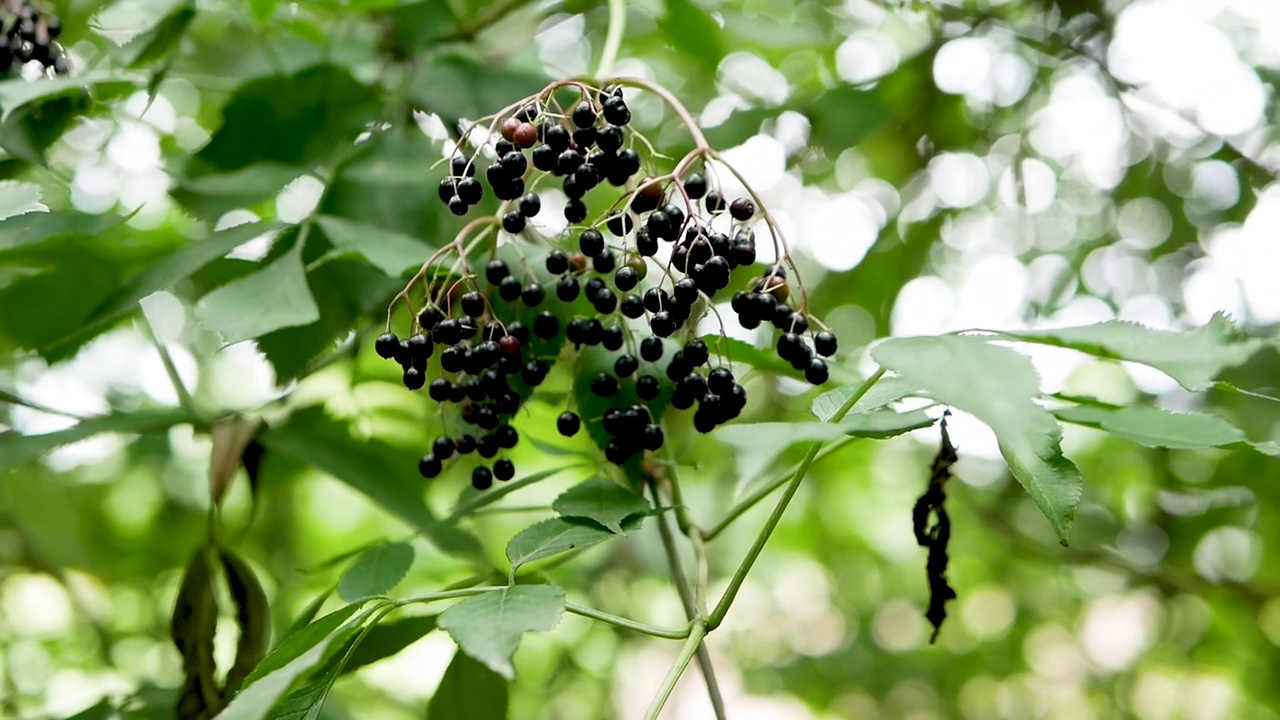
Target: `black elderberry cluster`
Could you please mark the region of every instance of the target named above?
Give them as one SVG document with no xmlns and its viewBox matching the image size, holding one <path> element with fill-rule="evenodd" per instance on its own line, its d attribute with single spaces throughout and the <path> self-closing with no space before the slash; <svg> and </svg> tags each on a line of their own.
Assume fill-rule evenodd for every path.
<svg viewBox="0 0 1280 720">
<path fill-rule="evenodd" d="M 543 206 L 535 188 L 554 176 L 569 199 L 564 215 L 572 227 L 533 265 L 525 252 L 490 262 L 481 273 L 466 272 L 467 291 L 419 312 L 411 337 L 403 340 L 388 332 L 377 340 L 379 355 L 400 362 L 405 386 L 415 391 L 427 385 L 429 362 L 437 345 L 439 376 L 429 381 L 430 398 L 441 403 L 461 403 L 461 421 L 475 429 L 457 436 L 437 438 L 418 468 L 424 477 L 436 477 L 450 458 L 475 452 L 489 460 L 519 441 L 510 419 L 545 377 L 565 344 L 592 356 L 593 368 L 578 379 L 576 398 L 592 395 L 604 401 L 564 410 L 555 423 L 565 437 L 589 428 L 609 461 L 617 465 L 662 447 L 666 439 L 658 419 L 666 408 L 693 410 L 693 428 L 704 434 L 742 414 L 748 394 L 724 362 L 689 331 L 714 296 L 733 285 L 735 269 L 751 281 L 733 296 L 732 307 L 743 327 L 756 328 L 767 322 L 777 328 L 777 353 L 815 385 L 829 379 L 825 358 L 837 352 L 837 338 L 827 331 L 813 333 L 803 306 L 793 308 L 784 266 L 758 268 L 753 222 L 760 212 L 752 198 L 726 199 L 703 175 L 682 170 L 682 177 L 641 175 L 642 161 L 631 145 L 630 112 L 618 88 L 587 92 L 566 116 L 537 101 L 502 120 L 493 161 L 480 168 L 480 155 L 451 157 L 449 175 L 440 184 L 439 197 L 456 215 L 464 215 L 489 192 L 504 203 L 500 223 L 506 234 L 519 237 Z M 622 197 L 595 222 L 587 223 L 586 194 L 605 183 L 625 189 Z M 478 490 L 514 476 L 514 466 L 507 459 L 474 469 L 472 483 Z M 662 243 L 669 243 L 669 262 L 657 259 Z"/>
<path fill-rule="evenodd" d="M 0 46 L 0 74 L 15 70 L 30 61 L 37 61 L 47 70 L 51 70 L 57 75 L 65 75 L 68 71 L 64 49 L 55 40 L 61 33 L 62 28 L 60 20 L 51 13 L 42 11 L 27 0 L 3 0 L 0 4 Z"/>
</svg>

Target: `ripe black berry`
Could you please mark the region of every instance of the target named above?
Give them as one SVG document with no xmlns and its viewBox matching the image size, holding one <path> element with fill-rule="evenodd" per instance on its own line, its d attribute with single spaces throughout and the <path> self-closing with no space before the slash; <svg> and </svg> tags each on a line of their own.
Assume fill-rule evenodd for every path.
<svg viewBox="0 0 1280 720">
<path fill-rule="evenodd" d="M 566 437 L 572 437 L 579 431 L 581 422 L 578 415 L 570 411 L 566 411 L 559 416 L 557 420 L 557 428 L 560 434 Z"/>
<path fill-rule="evenodd" d="M 625 292 L 634 288 L 639 283 L 639 277 L 637 272 L 632 268 L 627 265 L 617 270 L 614 276 L 614 283 L 618 290 Z"/>
<path fill-rule="evenodd" d="M 563 302 L 571 302 L 576 299 L 580 291 L 580 287 L 576 278 L 569 276 L 564 276 L 558 282 L 556 286 L 556 294 L 559 300 Z"/>
<path fill-rule="evenodd" d="M 557 156 L 555 171 L 561 174 L 568 174 L 573 172 L 584 163 L 584 158 L 582 154 L 576 150 L 570 149 L 566 149 Z"/>
<path fill-rule="evenodd" d="M 618 302 L 617 297 L 612 291 L 607 288 L 600 288 L 591 298 L 591 302 L 596 311 L 601 314 L 611 314 L 617 307 Z"/>
<path fill-rule="evenodd" d="M 413 366 L 404 369 L 402 381 L 406 388 L 415 391 L 420 389 L 425 385 L 426 373 Z"/>
<path fill-rule="evenodd" d="M 747 240 L 741 240 L 734 243 L 731 247 L 728 256 L 735 267 L 745 267 L 754 264 L 757 256 L 754 242 Z"/>
<path fill-rule="evenodd" d="M 485 272 L 485 276 L 487 281 L 492 284 L 497 284 L 510 274 L 509 268 L 505 262 L 501 260 L 495 259 L 487 264 Z"/>
<path fill-rule="evenodd" d="M 512 151 L 503 156 L 500 161 L 504 172 L 511 178 L 520 178 L 524 175 L 528 168 L 528 160 L 520 151 Z"/>
<path fill-rule="evenodd" d="M 781 359 L 789 361 L 802 353 L 803 342 L 797 334 L 789 332 L 784 332 L 778 339 L 776 343 L 776 350 L 778 355 Z"/>
<path fill-rule="evenodd" d="M 458 155 L 451 158 L 450 163 L 451 175 L 458 177 L 470 177 L 475 175 L 475 165 L 465 156 Z"/>
<path fill-rule="evenodd" d="M 493 434 L 489 434 L 480 438 L 477 444 L 477 451 L 480 456 L 487 459 L 492 458 L 497 454 L 500 449 L 496 438 Z M 484 410 L 489 408 L 480 408 Z"/>
<path fill-rule="evenodd" d="M 521 296 L 522 289 L 522 285 L 519 279 L 514 276 L 509 275 L 502 279 L 498 286 L 499 297 L 506 302 L 512 302 Z"/>
<path fill-rule="evenodd" d="M 819 358 L 814 358 L 809 362 L 808 366 L 805 370 L 805 377 L 808 382 L 815 385 L 820 385 L 826 382 L 829 376 L 828 368 L 825 362 Z"/>
<path fill-rule="evenodd" d="M 684 305 L 692 305 L 697 299 L 699 294 L 697 284 L 695 281 L 689 278 L 683 278 L 674 285 L 673 292 L 674 298 L 677 303 Z"/>
<path fill-rule="evenodd" d="M 734 380 L 733 374 L 728 370 L 724 368 L 717 368 L 708 373 L 707 379 L 707 385 L 709 392 L 723 397 L 729 395 L 732 391 Z"/>
<path fill-rule="evenodd" d="M 482 466 L 477 466 L 472 473 L 472 486 L 477 490 L 485 490 L 492 486 L 493 480 L 493 476 L 489 468 Z"/>
<path fill-rule="evenodd" d="M 523 231 L 526 225 L 526 216 L 517 211 L 512 211 L 505 214 L 502 219 L 502 225 L 504 230 L 510 234 L 517 234 Z"/>
<path fill-rule="evenodd" d="M 821 331 L 814 338 L 814 348 L 817 353 L 825 357 L 829 357 L 835 354 L 838 348 L 838 342 L 836 337 L 832 332 L 826 331 Z"/>
<path fill-rule="evenodd" d="M 429 389 L 429 396 L 434 400 L 438 402 L 445 402 L 450 400 L 452 383 L 444 378 L 438 378 L 431 382 Z"/>
<path fill-rule="evenodd" d="M 604 252 L 604 239 L 602 234 L 597 230 L 593 228 L 588 228 L 582 232 L 579 238 L 579 247 L 582 253 L 588 257 L 595 257 Z"/>
<path fill-rule="evenodd" d="M 530 218 L 535 216 L 541 211 L 541 201 L 539 196 L 534 193 L 528 193 L 521 197 L 518 205 L 519 213 L 526 218 Z"/>
<path fill-rule="evenodd" d="M 628 378 L 638 370 L 639 366 L 639 361 L 632 355 L 628 354 L 624 354 L 615 361 L 614 368 L 614 373 L 620 378 Z"/>
<path fill-rule="evenodd" d="M 592 261 L 593 268 L 597 273 L 605 274 L 613 271 L 616 266 L 616 257 L 610 252 L 606 250 L 593 258 Z"/>
<path fill-rule="evenodd" d="M 545 266 L 548 272 L 555 275 L 560 275 L 568 270 L 568 260 L 567 256 L 563 251 L 556 249 L 548 253 L 545 260 Z"/>
<path fill-rule="evenodd" d="M 736 220 L 741 221 L 749 220 L 756 212 L 756 207 L 754 202 L 749 198 L 737 198 L 729 206 L 730 215 Z"/>
<path fill-rule="evenodd" d="M 722 195 L 718 192 L 713 190 L 707 193 L 705 197 L 704 204 L 707 212 L 712 213 L 717 213 L 725 210 L 725 201 Z"/>
<path fill-rule="evenodd" d="M 447 206 L 451 213 L 457 216 L 462 216 L 466 214 L 470 207 L 468 203 L 459 196 L 454 196 L 447 201 Z"/>
<path fill-rule="evenodd" d="M 455 439 L 455 447 L 458 453 L 464 455 L 469 454 L 476 449 L 476 441 L 474 437 L 468 434 L 464 434 Z"/>
<path fill-rule="evenodd" d="M 624 136 L 621 128 L 614 125 L 607 125 L 596 134 L 596 145 L 603 151 L 607 153 L 615 153 L 622 147 L 624 140 Z"/>
<path fill-rule="evenodd" d="M 564 214 L 567 221 L 571 223 L 581 223 L 586 219 L 588 211 L 586 205 L 579 199 L 572 199 L 565 205 Z"/>
<path fill-rule="evenodd" d="M 664 435 L 660 426 L 655 424 L 648 424 L 644 429 L 641 438 L 643 446 L 646 450 L 655 451 L 661 448 L 664 442 Z"/>
<path fill-rule="evenodd" d="M 495 461 L 492 472 L 495 478 L 500 481 L 506 481 L 512 479 L 515 474 L 515 468 L 513 463 L 509 459 L 503 458 Z"/>
<path fill-rule="evenodd" d="M 605 373 L 598 373 L 592 380 L 590 386 L 592 393 L 600 397 L 612 397 L 618 392 L 618 384 L 616 379 Z"/>
<path fill-rule="evenodd" d="M 438 458 L 431 454 L 427 454 L 420 459 L 418 466 L 419 471 L 422 477 L 429 479 L 437 477 L 442 470 L 442 463 Z"/>
<path fill-rule="evenodd" d="M 615 96 L 607 99 L 603 104 L 603 114 L 606 122 L 619 126 L 627 125 L 631 118 L 631 114 L 623 98 Z"/>
<path fill-rule="evenodd" d="M 535 307 L 541 304 L 545 298 L 545 293 L 541 285 L 535 282 L 532 282 L 523 288 L 521 295 L 522 300 L 525 305 L 529 307 Z"/>
<path fill-rule="evenodd" d="M 518 443 L 519 439 L 519 435 L 516 429 L 510 425 L 502 425 L 496 429 L 494 436 L 499 447 L 506 449 L 514 448 Z"/>
<path fill-rule="evenodd" d="M 379 336 L 375 342 L 375 351 L 382 359 L 391 359 L 395 357 L 400 345 L 400 339 L 393 333 L 388 332 Z"/>
<path fill-rule="evenodd" d="M 697 367 L 706 363 L 709 357 L 709 352 L 705 343 L 699 339 L 693 339 L 686 344 L 682 350 L 684 359 L 687 362 L 693 367 Z"/>
<path fill-rule="evenodd" d="M 457 179 L 452 177 L 447 177 L 442 179 L 438 187 L 438 196 L 442 202 L 447 203 L 458 194 L 457 189 Z"/>
<path fill-rule="evenodd" d="M 575 126 L 579 128 L 585 128 L 593 126 L 597 117 L 596 112 L 590 102 L 586 101 L 581 101 L 574 109 L 572 113 L 572 119 Z"/>
<path fill-rule="evenodd" d="M 603 330 L 600 334 L 600 343 L 606 350 L 615 351 L 619 350 L 623 346 L 625 338 L 623 329 L 619 326 L 613 326 Z"/>
<path fill-rule="evenodd" d="M 469 205 L 474 205 L 480 202 L 483 197 L 483 187 L 479 181 L 474 178 L 467 177 L 459 181 L 457 185 L 457 196 Z"/>
<path fill-rule="evenodd" d="M 660 391 L 660 385 L 659 381 L 656 377 L 649 375 L 640 376 L 636 381 L 636 392 L 638 397 L 643 400 L 651 400 L 657 397 Z"/>
<path fill-rule="evenodd" d="M 540 171 L 545 172 L 551 172 L 556 169 L 558 161 L 559 151 L 547 145 L 535 147 L 531 154 L 531 160 L 534 167 Z"/>
<path fill-rule="evenodd" d="M 558 334 L 560 327 L 559 319 L 552 313 L 548 311 L 544 311 L 535 318 L 533 325 L 534 334 L 545 340 L 553 337 Z"/>
<path fill-rule="evenodd" d="M 662 358 L 664 349 L 664 345 L 662 341 L 655 337 L 649 337 L 641 341 L 640 348 L 641 357 L 648 362 L 655 362 Z"/>
<path fill-rule="evenodd" d="M 581 152 L 585 152 L 590 147 L 595 144 L 597 136 L 596 131 L 594 127 L 586 127 L 574 131 L 572 135 L 573 142 Z"/>
<path fill-rule="evenodd" d="M 631 232 L 634 226 L 634 218 L 629 212 L 621 211 L 613 214 L 609 217 L 606 224 L 611 233 L 616 236 L 621 237 Z"/>
<path fill-rule="evenodd" d="M 485 309 L 485 303 L 483 297 L 477 291 L 470 291 L 463 295 L 460 302 L 460 305 L 464 313 L 469 317 L 476 318 L 482 315 Z"/>
<path fill-rule="evenodd" d="M 568 148 L 570 143 L 571 137 L 568 129 L 560 125 L 552 125 L 544 131 L 543 141 L 545 145 L 557 153 L 562 152 Z"/>
<path fill-rule="evenodd" d="M 640 297 L 633 294 L 629 294 L 620 302 L 620 311 L 625 318 L 636 319 L 644 315 L 644 309 L 642 301 Z"/>
<path fill-rule="evenodd" d="M 707 180 L 701 174 L 692 174 L 684 180 L 684 189 L 689 199 L 694 200 L 700 199 L 706 195 L 708 188 Z"/>
<path fill-rule="evenodd" d="M 660 337 L 668 337 L 674 333 L 678 327 L 677 323 L 672 317 L 669 311 L 664 310 L 653 314 L 650 324 L 650 328 L 654 334 Z"/>
</svg>

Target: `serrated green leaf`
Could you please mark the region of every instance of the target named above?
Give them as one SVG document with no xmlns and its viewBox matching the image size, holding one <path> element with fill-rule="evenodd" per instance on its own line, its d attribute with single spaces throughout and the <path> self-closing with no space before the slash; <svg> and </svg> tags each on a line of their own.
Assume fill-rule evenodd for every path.
<svg viewBox="0 0 1280 720">
<path fill-rule="evenodd" d="M 7 470 L 38 458 L 59 447 L 103 433 L 140 433 L 164 431 L 175 425 L 190 422 L 195 419 L 184 409 L 165 409 L 161 410 L 144 410 L 128 413 L 118 413 L 85 419 L 68 429 L 35 435 L 24 435 L 13 430 L 0 433 L 0 471 Z"/>
<path fill-rule="evenodd" d="M 369 629 L 364 638 L 348 658 L 342 674 L 349 674 L 365 666 L 396 655 L 437 628 L 437 617 L 432 615 L 405 617 L 381 623 Z"/>
<path fill-rule="evenodd" d="M 506 549 L 506 555 L 514 571 L 525 564 L 572 550 L 592 546 L 619 536 L 594 522 L 563 518 L 553 518 L 536 523 L 519 532 L 510 540 Z"/>
<path fill-rule="evenodd" d="M 876 346 L 871 354 L 880 365 L 895 372 L 907 382 L 925 390 L 933 399 L 972 414 L 994 431 L 1009 468 L 1049 520 L 1064 545 L 1083 489 L 1079 471 L 1063 454 L 1060 447 L 1061 429 L 1050 413 L 1032 400 L 1040 395 L 1039 378 L 1029 359 L 1014 351 L 971 336 L 893 338 Z"/>
<path fill-rule="evenodd" d="M 414 549 L 409 543 L 400 542 L 382 545 L 371 549 L 362 554 L 353 566 L 344 573 L 339 582 L 338 591 L 341 598 L 349 602 L 368 597 L 382 595 L 394 588 L 406 575 L 414 560 Z"/>
<path fill-rule="evenodd" d="M 0 221 L 16 216 L 34 212 L 48 213 L 49 208 L 41 202 L 43 195 L 41 188 L 36 184 L 12 180 L 0 180 Z M 9 240 L 0 240 L 0 243 L 8 245 Z"/>
<path fill-rule="evenodd" d="M 503 677 L 511 680 L 514 676 L 512 658 L 525 633 L 550 631 L 557 625 L 564 610 L 564 591 L 558 587 L 547 585 L 524 585 L 504 588 L 469 598 L 446 610 L 439 618 L 439 626 L 451 635 L 461 650 Z"/>
<path fill-rule="evenodd" d="M 1195 449 L 1215 447 L 1247 446 L 1265 454 L 1275 455 L 1273 443 L 1251 443 L 1244 432 L 1224 419 L 1212 414 L 1196 412 L 1175 412 L 1149 406 L 1135 405 L 1120 407 L 1107 407 L 1090 405 L 1055 409 L 1052 413 L 1062 421 L 1103 430 L 1145 446 L 1179 449 Z"/>
<path fill-rule="evenodd" d="M 428 718 L 467 718 L 471 720 L 506 720 L 508 713 L 508 687 L 503 677 L 463 652 L 456 652 L 428 706 Z"/>
<path fill-rule="evenodd" d="M 189 2 L 185 2 L 164 16 L 154 27 L 136 36 L 123 46 L 115 53 L 125 67 L 136 68 L 170 57 L 175 48 L 196 16 L 196 8 Z M 155 86 L 149 90 L 154 94 Z M 163 77 L 163 71 L 156 76 Z"/>
<path fill-rule="evenodd" d="M 256 272 L 216 289 L 201 299 L 195 307 L 195 314 L 201 321 L 221 333 L 227 344 L 255 338 L 279 329 L 310 324 L 320 318 L 319 310 L 309 288 L 302 259 L 302 243 L 297 243 L 288 252 Z"/>
<path fill-rule="evenodd" d="M 648 512 L 649 504 L 632 490 L 612 481 L 601 478 L 594 478 L 569 489 L 557 497 L 552 508 L 567 518 L 588 518 L 616 533 L 623 533 L 622 522 L 630 517 Z"/>
<path fill-rule="evenodd" d="M 285 186 L 299 177 L 303 173 L 297 166 L 270 162 L 255 162 L 244 167 L 227 172 L 210 173 L 182 179 L 180 185 L 172 190 L 171 194 L 183 207 L 199 217 L 214 220 L 231 210 L 251 206 L 277 196 Z"/>
<path fill-rule="evenodd" d="M 848 414 L 857 414 L 878 408 L 911 395 L 918 395 L 921 391 L 897 376 L 887 376 L 882 378 L 861 397 L 850 410 Z M 835 414 L 861 387 L 862 383 L 853 383 L 826 392 L 816 397 L 811 405 L 811 411 L 821 422 L 828 422 Z"/>
<path fill-rule="evenodd" d="M 269 655 L 249 679 L 245 688 L 217 715 L 215 720 L 261 720 L 269 716 L 277 702 L 286 695 L 297 680 L 309 673 L 325 659 L 330 646 L 336 640 L 345 641 L 377 608 L 368 609 L 353 619 L 346 621 L 358 606 L 349 606 L 314 623 L 297 636 L 286 639 L 277 650 Z M 320 703 L 328 689 L 325 685 L 325 691 L 319 697 Z"/>
<path fill-rule="evenodd" d="M 1267 344 L 1263 339 L 1245 337 L 1223 314 L 1217 313 L 1206 325 L 1187 332 L 1175 332 L 1151 329 L 1138 324 L 1124 321 L 1112 321 L 1091 325 L 1052 330 L 1005 333 L 1005 337 L 1026 341 L 1070 348 L 1101 357 L 1133 361 L 1154 367 L 1166 373 L 1187 389 L 1194 391 L 1206 390 L 1223 370 L 1241 365 Z"/>
<path fill-rule="evenodd" d="M 101 234 L 123 222 L 123 218 L 116 215 L 96 215 L 67 210 L 52 212 L 25 213 L 0 221 L 0 260 L 10 260 L 16 258 L 44 257 L 51 253 L 62 252 L 64 244 Z"/>
<path fill-rule="evenodd" d="M 329 647 L 336 648 L 327 653 L 318 670 L 312 671 L 304 684 L 290 692 L 271 709 L 267 720 L 315 720 L 319 717 L 333 685 L 342 674 L 351 655 L 363 642 L 364 635 L 360 628 L 349 625 L 341 630 Z"/>
<path fill-rule="evenodd" d="M 666 16 L 658 21 L 659 30 L 667 37 L 670 47 L 698 62 L 709 73 L 714 75 L 727 50 L 720 27 L 708 13 L 690 0 L 665 0 Z"/>
<path fill-rule="evenodd" d="M 399 278 L 409 269 L 418 269 L 435 249 L 425 243 L 406 235 L 378 227 L 331 216 L 318 216 L 316 223 L 338 252 L 356 252 L 388 276 Z"/>
<path fill-rule="evenodd" d="M 474 536 L 442 524 L 424 503 L 422 482 L 416 471 L 416 458 L 411 454 L 376 440 L 358 440 L 350 435 L 346 427 L 325 416 L 318 407 L 294 413 L 286 424 L 265 432 L 260 441 L 270 449 L 287 454 L 336 478 L 362 493 L 421 532 L 441 550 L 455 555 L 480 556 L 483 550 Z"/>
</svg>

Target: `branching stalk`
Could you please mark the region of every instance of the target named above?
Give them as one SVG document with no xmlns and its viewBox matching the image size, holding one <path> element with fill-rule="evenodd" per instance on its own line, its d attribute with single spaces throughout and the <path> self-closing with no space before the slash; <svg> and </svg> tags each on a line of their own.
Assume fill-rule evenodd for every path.
<svg viewBox="0 0 1280 720">
<path fill-rule="evenodd" d="M 686 668 L 700 646 L 707 630 L 706 626 L 701 622 L 695 622 L 688 637 L 683 645 L 675 663 L 666 676 L 660 689 L 651 704 L 645 716 L 646 720 L 657 720 L 662 710 Z"/>
</svg>

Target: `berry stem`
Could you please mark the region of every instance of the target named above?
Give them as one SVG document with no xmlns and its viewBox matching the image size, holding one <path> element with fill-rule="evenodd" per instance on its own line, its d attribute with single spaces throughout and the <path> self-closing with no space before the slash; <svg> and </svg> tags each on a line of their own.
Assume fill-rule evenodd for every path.
<svg viewBox="0 0 1280 720">
<path fill-rule="evenodd" d="M 753 543 L 746 556 L 736 571 L 723 595 L 708 619 L 707 626 L 709 630 L 714 629 L 722 622 L 752 566 L 759 556 L 815 459 L 825 443 L 816 441 L 806 456 L 790 479 L 781 498 Z M 864 382 L 836 412 L 831 418 L 830 423 L 839 423 L 854 406 L 885 374 L 885 368 L 881 368 Z"/>
<path fill-rule="evenodd" d="M 595 74 L 595 78 L 605 78 L 612 74 L 625 32 L 626 20 L 626 0 L 608 0 L 608 9 L 609 15 L 607 32 L 600 58 Z"/>
<path fill-rule="evenodd" d="M 658 720 L 662 710 L 686 668 L 700 646 L 707 629 L 704 621 L 695 621 L 677 659 L 665 678 L 662 685 L 645 715 L 646 720 Z"/>
<path fill-rule="evenodd" d="M 172 357 L 167 348 L 157 337 L 144 311 L 140 315 L 140 326 L 146 336 L 156 349 L 160 357 L 165 371 L 173 387 L 181 408 L 186 411 L 194 418 L 202 417 L 195 405 L 193 398 L 181 378 Z"/>
<path fill-rule="evenodd" d="M 679 629 L 664 628 L 633 620 L 570 602 L 565 602 L 566 611 L 585 617 L 601 621 L 619 627 L 655 637 L 667 639 L 686 639 L 692 632 L 693 624 Z"/>
</svg>

